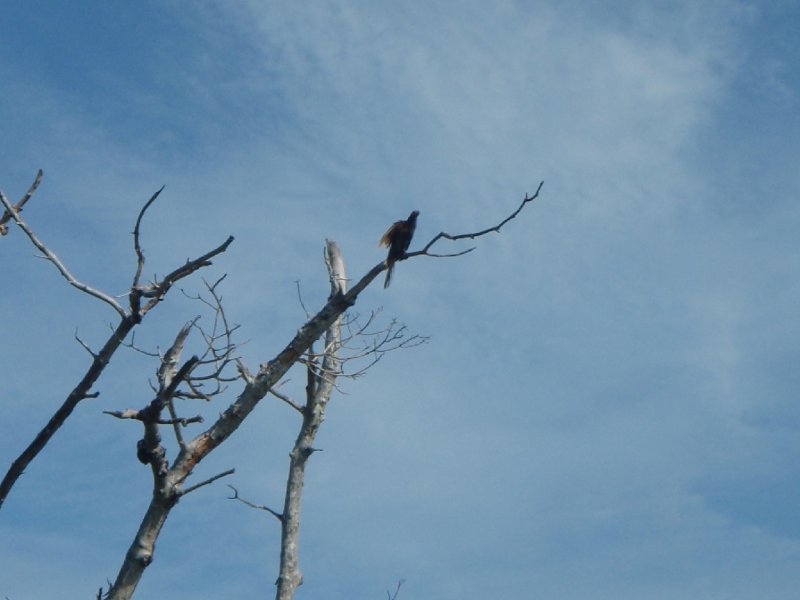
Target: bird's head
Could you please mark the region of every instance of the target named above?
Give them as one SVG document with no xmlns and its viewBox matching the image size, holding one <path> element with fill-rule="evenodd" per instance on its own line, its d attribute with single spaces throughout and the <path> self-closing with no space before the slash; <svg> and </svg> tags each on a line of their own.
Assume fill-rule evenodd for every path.
<svg viewBox="0 0 800 600">
<path fill-rule="evenodd" d="M 413 210 L 415 211 L 412 211 L 409 217 L 410 222 L 411 221 L 415 221 L 417 218 L 419 214 L 419 211 L 417 210 Z"/>
</svg>

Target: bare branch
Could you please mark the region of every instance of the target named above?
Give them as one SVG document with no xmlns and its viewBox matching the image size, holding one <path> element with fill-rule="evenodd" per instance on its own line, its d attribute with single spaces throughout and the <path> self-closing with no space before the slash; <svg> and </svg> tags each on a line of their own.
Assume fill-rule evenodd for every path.
<svg viewBox="0 0 800 600">
<path fill-rule="evenodd" d="M 270 513 L 280 521 L 283 522 L 283 515 L 264 505 L 258 505 L 240 497 L 237 489 L 228 483 L 228 487 L 233 490 L 233 495 L 228 497 L 228 499 L 237 500 L 242 503 L 252 508 L 256 509 L 263 510 Z"/>
<path fill-rule="evenodd" d="M 347 339 L 361 335 L 365 335 L 368 336 L 373 334 L 367 332 L 367 330 L 382 311 L 382 307 L 377 309 L 372 310 L 367 320 L 363 325 L 359 325 L 359 319 L 360 315 L 356 314 L 352 314 L 350 310 L 345 316 L 346 317 L 342 324 L 348 331 L 348 337 L 342 339 Z M 354 325 L 359 327 L 354 332 L 353 328 Z"/>
<path fill-rule="evenodd" d="M 287 404 L 302 415 L 304 412 L 304 408 L 299 405 L 292 400 L 287 396 L 279 392 L 274 388 L 270 388 L 269 393 L 270 393 Z"/>
<path fill-rule="evenodd" d="M 254 380 L 253 376 L 250 374 L 249 370 L 240 359 L 237 358 L 235 362 L 236 362 L 238 372 L 240 377 L 248 384 L 253 384 Z"/>
<path fill-rule="evenodd" d="M 203 481 L 187 488 L 183 490 L 179 493 L 179 496 L 184 496 L 204 486 L 208 485 L 221 478 L 231 475 L 235 473 L 235 468 L 230 469 L 225 471 Z"/>
<path fill-rule="evenodd" d="M 210 259 L 226 250 L 233 240 L 232 236 L 216 248 L 176 269 L 157 283 L 147 287 L 135 286 L 129 291 L 130 313 L 126 312 L 114 298 L 92 288 L 76 279 L 54 253 L 44 245 L 20 217 L 17 208 L 13 207 L 1 191 L 0 200 L 9 216 L 25 233 L 46 260 L 50 261 L 72 286 L 110 305 L 122 319 L 98 353 L 93 353 L 86 344 L 78 340 L 84 348 L 92 354 L 93 360 L 91 365 L 81 380 L 35 438 L 12 463 L 0 483 L 0 508 L 5 501 L 11 489 L 28 466 L 61 427 L 80 401 L 98 396 L 90 391 L 118 348 L 146 313 L 158 304 L 176 281 L 211 263 Z M 145 208 L 138 217 L 134 235 L 138 259 L 144 259 L 138 240 L 138 230 Z M 41 172 L 27 194 L 18 204 L 19 209 L 32 196 L 41 178 Z M 143 308 L 141 303 L 142 296 L 149 299 Z M 168 396 L 171 400 L 176 390 L 173 389 Z M 142 267 L 138 263 L 136 271 L 141 272 Z M 148 201 L 148 206 L 155 200 L 155 196 Z"/>
<path fill-rule="evenodd" d="M 161 358 L 161 354 L 158 348 L 154 351 L 147 350 L 141 347 L 136 345 L 135 338 L 136 332 L 134 329 L 131 333 L 129 342 L 122 342 L 122 346 L 129 348 L 136 352 L 150 357 Z M 156 389 L 151 382 L 150 384 L 151 388 Z M 113 326 L 109 326 L 113 329 Z"/>
<path fill-rule="evenodd" d="M 42 169 L 39 169 L 35 178 L 29 189 L 20 201 L 16 204 L 16 208 L 18 213 L 22 211 L 23 207 L 32 196 L 38 188 L 41 182 L 43 175 Z"/>
<path fill-rule="evenodd" d="M 79 402 L 87 398 L 96 397 L 97 393 L 89 393 L 92 387 L 109 362 L 113 354 L 136 323 L 132 317 L 128 316 L 122 320 L 101 349 L 93 359 L 90 367 L 76 387 L 72 390 L 60 407 L 53 415 L 45 426 L 27 447 L 12 463 L 0 484 L 0 507 L 4 502 L 12 487 L 31 462 L 46 445 L 71 414 Z"/>
<path fill-rule="evenodd" d="M 114 417 L 119 419 L 144 420 L 141 416 L 141 411 L 132 409 L 126 409 L 123 411 L 103 411 L 103 413 Z"/>
<path fill-rule="evenodd" d="M 187 447 L 186 453 L 182 454 L 173 468 L 182 472 L 191 472 L 192 468 L 224 441 L 237 429 L 258 403 L 283 377 L 287 372 L 321 335 L 354 304 L 358 296 L 385 268 L 385 261 L 376 265 L 351 288 L 344 293 L 332 295 L 324 307 L 301 328 L 287 346 L 268 363 L 262 364 L 255 375 L 248 374 L 247 384 L 237 400 L 226 409 L 209 429 L 194 439 Z"/>
<path fill-rule="evenodd" d="M 133 281 L 131 288 L 135 288 L 138 286 L 145 261 L 145 258 L 140 243 L 140 225 L 145 213 L 157 198 L 166 186 L 162 186 L 144 205 L 140 211 L 136 221 L 133 233 L 134 241 L 134 249 L 137 259 L 137 266 Z"/>
<path fill-rule="evenodd" d="M 127 409 L 123 411 L 103 411 L 103 413 L 123 420 L 127 419 L 134 420 L 162 425 L 179 425 L 185 427 L 193 423 L 200 423 L 204 422 L 203 417 L 199 415 L 194 417 L 162 419 L 161 417 L 153 418 L 142 410 Z"/>
<path fill-rule="evenodd" d="M 207 299 L 200 295 L 189 295 L 182 289 L 182 293 L 188 298 L 201 302 L 213 310 L 213 320 L 210 332 L 201 326 L 197 317 L 190 325 L 202 336 L 206 349 L 200 356 L 199 367 L 210 367 L 210 370 L 199 369 L 186 381 L 189 391 L 176 392 L 176 397 L 188 399 L 202 399 L 207 401 L 227 390 L 226 384 L 238 380 L 241 375 L 241 369 L 238 376 L 228 376 L 224 374 L 230 365 L 240 360 L 234 354 L 239 347 L 233 340 L 233 334 L 240 326 L 230 324 L 224 309 L 222 298 L 217 289 L 226 276 L 224 275 L 212 284 L 202 279 L 211 298 Z M 206 383 L 214 384 L 209 389 L 203 388 Z"/>
<path fill-rule="evenodd" d="M 290 456 L 290 472 L 283 513 L 263 508 L 280 519 L 282 526 L 281 572 L 278 581 L 279 590 L 290 590 L 289 594 L 279 591 L 278 599 L 290 598 L 293 591 L 302 581 L 297 561 L 296 545 L 305 462 L 317 450 L 312 444 L 325 415 L 325 409 L 342 371 L 343 360 L 367 359 L 372 356 L 377 361 L 385 352 L 425 341 L 421 336 L 406 336 L 404 327 L 392 325 L 375 333 L 376 339 L 358 346 L 362 335 L 373 335 L 372 316 L 363 327 L 345 315 L 364 289 L 386 268 L 386 261 L 382 261 L 349 287 L 338 251 L 333 243 L 329 243 L 326 258 L 331 284 L 331 292 L 324 306 L 301 327 L 285 347 L 252 375 L 235 356 L 230 336 L 234 330 L 221 313 L 216 313 L 211 331 L 200 331 L 207 348 L 192 366 L 215 368 L 210 375 L 199 369 L 197 373 L 177 373 L 172 381 L 184 381 L 184 394 L 178 391 L 177 383 L 164 390 L 165 397 L 184 395 L 187 387 L 195 396 L 208 398 L 208 392 L 200 389 L 203 383 L 212 380 L 218 383 L 225 380 L 217 364 L 235 363 L 245 384 L 237 399 L 231 403 L 211 426 L 180 449 L 171 467 L 162 456 L 145 455 L 154 472 L 154 488 L 151 502 L 111 591 L 113 597 L 130 597 L 144 570 L 152 560 L 155 542 L 167 517 L 180 495 L 198 487 L 194 486 L 182 492 L 180 487 L 201 461 L 234 433 L 256 406 L 283 378 L 291 367 L 299 362 L 307 364 L 308 391 L 305 410 L 282 394 L 274 394 L 303 414 L 302 424 Z M 131 316 L 139 318 L 161 301 L 170 287 L 183 277 L 209 264 L 212 257 L 224 251 L 231 242 L 231 237 L 224 244 L 149 285 L 141 285 L 139 275 L 130 295 Z M 518 215 L 524 206 L 538 196 L 541 183 L 534 197 L 526 197 L 515 212 L 494 227 L 473 233 L 452 235 L 442 232 L 418 252 L 405 255 L 403 259 L 418 255 L 438 256 L 430 250 L 440 238 L 455 240 L 478 237 L 496 231 Z M 153 435 L 145 450 L 157 449 L 157 425 L 160 418 L 145 420 L 147 434 Z M 321 354 L 314 353 L 312 345 L 324 335 L 324 345 Z M 208 286 L 214 303 L 221 305 L 221 297 L 216 296 L 215 285 Z M 402 581 L 397 586 L 393 597 L 389 594 L 389 600 L 396 600 Z M 349 337 L 342 340 L 341 329 L 344 323 Z M 472 250 L 464 250 L 447 256 L 458 256 Z M 159 409 L 159 403 L 151 403 L 150 410 Z M 353 340 L 354 349 L 344 345 Z M 135 242 L 135 247 L 142 256 L 141 247 Z M 202 483 L 210 483 L 221 475 Z M 231 486 L 238 501 L 238 492 Z"/>
<path fill-rule="evenodd" d="M 353 379 L 360 377 L 380 360 L 386 353 L 402 349 L 414 348 L 427 342 L 429 338 L 415 334 L 411 336 L 406 335 L 406 326 L 398 323 L 394 320 L 381 330 L 373 331 L 367 331 L 379 311 L 372 311 L 365 324 L 360 324 L 358 315 L 346 315 L 343 324 L 347 331 L 347 335 L 342 337 L 340 343 L 341 354 L 340 358 L 342 365 L 363 359 L 369 359 L 368 364 L 354 371 L 348 372 L 343 369 L 332 375 Z M 318 358 L 324 355 L 309 351 L 305 357 L 297 360 L 309 367 L 309 358 Z M 310 364 L 315 373 L 321 374 L 323 370 L 321 366 L 316 364 Z M 355 344 L 356 340 L 360 340 L 361 344 Z"/>
<path fill-rule="evenodd" d="M 307 318 L 311 318 L 311 315 L 303 301 L 300 285 L 300 281 L 296 279 L 295 283 L 298 299 L 299 302 Z"/>
<path fill-rule="evenodd" d="M 175 282 L 190 275 L 199 269 L 212 264 L 210 259 L 226 251 L 228 247 L 234 240 L 234 236 L 229 236 L 226 241 L 217 247 L 196 259 L 190 260 L 164 277 L 161 281 L 145 286 L 140 285 L 132 288 L 130 295 L 131 312 L 140 318 L 160 302 Z M 141 298 L 150 299 L 144 306 L 140 307 Z"/>
<path fill-rule="evenodd" d="M 444 258 L 457 257 L 465 255 L 475 250 L 477 247 L 472 247 L 462 251 L 454 253 L 441 254 L 433 253 L 425 251 L 419 251 L 407 254 L 405 258 L 408 258 L 412 256 L 421 255 L 438 258 Z M 448 237 L 446 233 L 443 237 Z"/>
<path fill-rule="evenodd" d="M 35 247 L 42 253 L 44 257 L 54 265 L 59 272 L 73 287 L 110 305 L 122 318 L 126 318 L 126 313 L 119 303 L 112 297 L 89 286 L 77 280 L 55 254 L 42 242 L 38 238 L 23 220 L 22 220 L 17 211 L 10 203 L 3 193 L 0 191 L 0 203 L 2 203 L 6 211 L 20 228 L 28 237 Z"/>
<path fill-rule="evenodd" d="M 32 196 L 38 188 L 43 176 L 43 171 L 39 169 L 34 181 L 22 199 L 19 200 L 14 207 L 17 214 L 18 214 L 22 211 L 25 204 Z M 8 229 L 6 224 L 12 219 L 12 214 L 6 209 L 0 217 L 0 236 L 7 235 Z"/>
<path fill-rule="evenodd" d="M 177 370 L 177 365 L 187 337 L 192 327 L 200 317 L 198 316 L 183 326 L 177 335 L 173 343 L 165 354 L 161 361 L 161 364 L 157 372 L 157 379 L 162 389 L 167 387 L 172 382 Z"/>
<path fill-rule="evenodd" d="M 79 337 L 77 331 L 77 327 L 74 336 L 76 340 L 90 355 L 93 359 L 97 358 L 97 354 L 91 350 L 91 348 Z"/>
<path fill-rule="evenodd" d="M 241 362 L 235 359 L 240 377 L 247 382 L 239 396 L 206 431 L 197 436 L 182 449 L 156 493 L 112 589 L 132 592 L 152 558 L 155 540 L 177 496 L 177 486 L 192 473 L 197 464 L 234 433 L 256 406 L 285 375 L 291 367 L 299 362 L 310 364 L 318 363 L 315 368 L 308 368 L 307 404 L 303 412 L 303 421 L 290 456 L 290 466 L 283 511 L 280 515 L 282 531 L 281 565 L 278 580 L 277 600 L 288 600 L 303 579 L 298 565 L 296 543 L 299 526 L 301 493 L 303 486 L 305 463 L 316 450 L 312 443 L 324 418 L 326 406 L 341 370 L 341 358 L 338 353 L 342 346 L 341 325 L 346 311 L 354 305 L 359 295 L 386 267 L 386 261 L 381 261 L 348 289 L 343 262 L 335 243 L 328 241 L 326 258 L 332 290 L 324 307 L 305 323 L 286 347 L 268 362 L 261 365 L 255 375 L 250 374 Z M 323 354 L 318 362 L 312 346 L 324 333 L 325 337 Z M 402 344 L 397 332 L 389 333 L 383 335 L 384 344 Z M 447 235 L 443 233 L 425 248 L 426 254 L 435 240 Z M 516 213 L 501 223 L 498 228 L 514 217 Z M 292 400 L 290 406 L 300 409 Z"/>
<path fill-rule="evenodd" d="M 309 357 L 307 399 L 302 424 L 290 455 L 290 463 L 281 522 L 281 538 L 280 571 L 276 583 L 277 589 L 276 600 L 290 600 L 298 586 L 302 584 L 302 575 L 298 564 L 297 545 L 300 523 L 301 501 L 306 461 L 317 449 L 312 445 L 325 416 L 325 410 L 334 388 L 335 375 L 339 370 L 338 352 L 341 334 L 340 321 L 343 310 L 332 322 L 325 332 L 324 345 L 325 353 L 320 362 L 322 373 L 315 372 L 310 365 L 316 362 L 313 356 Z M 327 239 L 325 257 L 331 288 L 330 298 L 342 297 L 347 291 L 347 281 L 343 262 L 338 246 L 333 242 Z"/>
<path fill-rule="evenodd" d="M 161 391 L 172 382 L 176 374 L 177 366 L 183 348 L 191 328 L 199 317 L 196 317 L 194 320 L 184 325 L 177 335 L 173 343 L 161 360 L 161 364 L 157 372 L 157 377 L 159 384 L 159 391 Z M 185 449 L 185 443 L 179 426 L 178 425 L 179 421 L 173 403 L 173 394 L 166 398 L 165 403 L 173 423 L 173 429 L 177 443 L 181 449 Z"/>
<path fill-rule="evenodd" d="M 212 331 L 208 334 L 198 327 L 206 340 L 208 345 L 208 352 L 204 353 L 204 357 L 210 354 L 213 358 L 208 362 L 213 362 L 217 368 L 212 377 L 217 378 L 220 374 L 234 358 L 231 353 L 239 347 L 232 341 L 232 334 L 238 329 L 239 325 L 230 325 L 225 312 L 221 296 L 216 292 L 217 288 L 227 275 L 222 275 L 212 286 L 203 278 L 204 283 L 214 302 L 209 302 L 201 298 L 201 300 L 214 310 L 214 321 Z M 214 347 L 218 340 L 224 340 L 224 345 L 220 348 Z M 219 323 L 221 323 L 222 332 L 218 333 Z"/>
<path fill-rule="evenodd" d="M 504 219 L 498 224 L 480 231 L 455 235 L 448 234 L 444 232 L 440 232 L 425 245 L 422 250 L 408 253 L 402 258 L 405 259 L 420 255 L 425 255 L 435 257 L 451 257 L 463 255 L 473 250 L 473 248 L 454 254 L 439 255 L 428 253 L 429 249 L 440 239 L 444 238 L 453 241 L 464 239 L 473 239 L 494 232 L 499 233 L 501 228 L 519 214 L 526 204 L 538 198 L 539 194 L 544 182 L 542 181 L 537 188 L 536 192 L 531 197 L 527 194 L 517 209 Z"/>
<path fill-rule="evenodd" d="M 187 380 L 191 371 L 195 368 L 199 361 L 199 357 L 195 355 L 184 363 L 172 378 L 159 396 L 165 399 L 173 396 L 181 382 Z"/>
<path fill-rule="evenodd" d="M 405 579 L 400 579 L 397 584 L 396 588 L 393 595 L 388 591 L 387 592 L 387 599 L 390 600 L 396 600 L 400 590 L 401 586 L 405 583 Z"/>
</svg>

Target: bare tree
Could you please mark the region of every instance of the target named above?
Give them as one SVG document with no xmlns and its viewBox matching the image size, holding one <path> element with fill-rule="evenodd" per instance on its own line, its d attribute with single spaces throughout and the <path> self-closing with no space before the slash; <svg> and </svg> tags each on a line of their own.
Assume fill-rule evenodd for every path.
<svg viewBox="0 0 800 600">
<path fill-rule="evenodd" d="M 119 322 L 101 349 L 95 352 L 81 342 L 92 358 L 89 368 L 45 426 L 13 462 L 0 483 L 0 508 L 20 476 L 46 445 L 82 400 L 97 397 L 98 393 L 90 391 L 120 346 L 135 327 L 142 322 L 145 315 L 162 301 L 175 283 L 202 268 L 211 265 L 211 259 L 224 252 L 233 241 L 232 236 L 216 248 L 195 259 L 188 261 L 160 279 L 146 284 L 140 282 L 145 259 L 140 243 L 139 234 L 142 218 L 164 188 L 156 192 L 140 210 L 133 233 L 136 258 L 136 269 L 128 295 L 129 305 L 125 308 L 113 297 L 78 280 L 56 255 L 33 232 L 19 214 L 22 208 L 38 187 L 42 177 L 41 169 L 29 191 L 16 205 L 12 205 L 5 195 L 0 190 L 0 201 L 6 210 L 0 220 L 3 229 L 0 233 L 7 234 L 6 223 L 12 219 L 42 254 L 72 286 L 110 306 L 118 314 Z"/>
<path fill-rule="evenodd" d="M 168 515 L 181 497 L 234 472 L 230 469 L 198 483 L 186 485 L 195 467 L 232 435 L 267 394 L 272 394 L 300 414 L 301 422 L 291 453 L 283 507 L 280 512 L 242 499 L 234 487 L 232 498 L 271 513 L 280 523 L 282 535 L 276 599 L 289 600 L 302 582 L 298 553 L 301 504 L 306 463 L 316 450 L 313 444 L 339 377 L 357 378 L 389 351 L 422 343 L 424 338 L 406 335 L 405 328 L 393 321 L 382 329 L 373 330 L 375 311 L 363 322 L 349 311 L 363 290 L 388 267 L 382 260 L 349 288 L 343 259 L 335 242 L 326 241 L 325 259 L 331 291 L 324 306 L 307 320 L 282 351 L 252 374 L 236 355 L 237 347 L 232 338 L 236 327 L 228 322 L 218 290 L 219 281 L 206 285 L 207 296 L 198 296 L 214 313 L 212 327 L 205 331 L 195 319 L 183 326 L 164 355 L 160 356 L 153 398 L 144 408 L 106 411 L 110 416 L 143 423 L 143 436 L 137 446 L 137 458 L 152 469 L 153 495 L 117 576 L 104 597 L 115 599 L 131 598 L 147 566 L 152 562 L 156 541 Z M 124 308 L 112 297 L 78 281 L 20 218 L 19 211 L 35 190 L 41 178 L 41 171 L 25 198 L 13 206 L 0 191 L 5 210 L 0 227 L 13 220 L 39 250 L 73 286 L 113 307 L 121 321 L 101 351 L 94 353 L 83 343 L 94 359 L 89 370 L 45 428 L 9 469 L 1 488 L 0 505 L 24 468 L 31 462 L 82 399 L 98 395 L 89 391 L 114 353 L 124 341 L 143 316 L 160 302 L 175 282 L 210 264 L 210 259 L 226 250 L 233 238 L 160 279 L 143 285 L 140 280 L 145 259 L 138 236 L 143 216 L 162 190 L 157 191 L 141 209 L 133 232 L 136 270 L 129 294 L 129 308 Z M 237 397 L 206 430 L 187 441 L 183 429 L 202 422 L 201 416 L 179 416 L 176 398 L 212 400 L 237 381 L 242 387 Z M 533 196 L 526 195 L 517 209 L 497 225 L 476 232 L 453 235 L 441 231 L 420 250 L 395 257 L 395 262 L 418 256 L 445 257 L 461 256 L 475 248 L 448 254 L 437 254 L 430 251 L 439 240 L 473 239 L 499 230 L 540 194 L 541 182 Z M 306 368 L 305 402 L 299 403 L 280 391 L 281 380 L 295 364 Z M 180 362 L 186 342 L 193 329 L 202 336 L 204 351 Z M 160 434 L 163 426 L 170 427 L 178 450 L 170 462 Z M 322 339 L 322 349 L 316 353 L 313 344 Z M 364 363 L 347 371 L 347 363 L 358 365 L 358 360 Z"/>
</svg>

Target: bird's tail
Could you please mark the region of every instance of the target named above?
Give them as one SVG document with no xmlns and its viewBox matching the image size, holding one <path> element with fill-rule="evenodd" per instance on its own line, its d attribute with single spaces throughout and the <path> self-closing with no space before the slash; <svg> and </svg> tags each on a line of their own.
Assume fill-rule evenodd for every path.
<svg viewBox="0 0 800 600">
<path fill-rule="evenodd" d="M 384 289 L 388 288 L 390 284 L 394 266 L 393 262 L 388 265 L 384 285 Z"/>
</svg>

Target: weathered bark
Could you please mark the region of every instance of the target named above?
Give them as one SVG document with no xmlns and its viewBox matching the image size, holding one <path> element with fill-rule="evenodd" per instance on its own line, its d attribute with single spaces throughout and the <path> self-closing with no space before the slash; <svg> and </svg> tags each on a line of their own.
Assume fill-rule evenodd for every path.
<svg viewBox="0 0 800 600">
<path fill-rule="evenodd" d="M 108 599 L 127 600 L 131 598 L 147 566 L 152 562 L 156 540 L 172 508 L 178 499 L 174 486 L 167 484 L 154 494 L 134 540 L 127 553 L 124 561 L 116 580 L 107 597 Z"/>
<path fill-rule="evenodd" d="M 102 372 L 109 363 L 111 358 L 131 330 L 137 324 L 137 319 L 129 315 L 122 319 L 101 350 L 94 357 L 90 367 L 80 382 L 70 393 L 59 409 L 55 412 L 46 425 L 22 453 L 12 463 L 0 484 L 0 506 L 1 508 L 12 487 L 27 467 L 45 446 L 82 400 L 93 396 L 90 391 Z"/>
<path fill-rule="evenodd" d="M 11 489 L 25 469 L 46 445 L 82 400 L 97 396 L 90 391 L 116 351 L 133 328 L 141 322 L 144 315 L 159 304 L 175 282 L 189 275 L 198 269 L 211 264 L 210 258 L 225 251 L 234 238 L 230 237 L 222 245 L 197 259 L 188 262 L 168 275 L 158 283 L 144 291 L 139 286 L 131 289 L 131 312 L 124 316 L 101 350 L 93 356 L 92 364 L 80 382 L 68 396 L 60 408 L 56 411 L 47 424 L 13 463 L 0 483 L 0 508 Z M 142 297 L 148 299 L 144 306 L 140 306 Z"/>
<path fill-rule="evenodd" d="M 155 496 L 109 595 L 110 600 L 129 599 L 144 570 L 152 559 L 155 540 L 169 512 L 183 493 L 180 487 L 196 466 L 212 451 L 234 433 L 265 395 L 310 348 L 317 339 L 326 333 L 326 344 L 323 363 L 318 368 L 319 379 L 314 378 L 313 391 L 307 394 L 307 403 L 303 410 L 303 423 L 290 456 L 290 467 L 282 520 L 282 540 L 280 573 L 276 583 L 278 600 L 289 600 L 302 581 L 297 556 L 300 509 L 306 461 L 314 451 L 312 442 L 323 419 L 326 405 L 340 368 L 340 362 L 336 352 L 339 341 L 338 321 L 348 308 L 354 305 L 359 295 L 387 266 L 383 261 L 376 265 L 348 291 L 343 263 L 336 244 L 328 241 L 327 256 L 332 291 L 325 306 L 300 328 L 288 345 L 271 361 L 261 365 L 255 376 L 243 374 L 247 382 L 241 394 L 220 416 L 214 424 L 180 449 L 176 460 L 164 478 L 165 487 L 157 503 Z M 420 251 L 406 254 L 397 262 L 415 256 L 458 256 L 470 250 L 448 255 L 438 255 L 428 252 L 434 242 L 442 238 L 453 240 L 478 237 L 493 232 L 499 232 L 500 228 L 516 216 L 527 203 L 538 197 L 541 185 L 533 196 L 526 196 L 515 212 L 496 226 L 473 234 L 450 235 L 442 231 Z"/>
<path fill-rule="evenodd" d="M 174 365 L 178 360 L 188 329 L 184 327 L 163 359 L 162 367 L 159 371 L 160 387 L 157 397 L 144 409 L 139 412 L 145 428 L 144 438 L 140 440 L 137 453 L 141 461 L 150 465 L 153 476 L 153 492 L 150 504 L 124 560 L 115 582 L 107 596 L 112 599 L 127 599 L 131 598 L 147 566 L 152 562 L 157 538 L 171 510 L 183 493 L 180 486 L 181 481 L 175 479 L 179 474 L 169 468 L 165 450 L 161 444 L 158 422 L 162 411 L 172 399 L 180 383 L 187 378 L 199 359 L 195 355 L 176 371 Z"/>
<path fill-rule="evenodd" d="M 133 328 L 141 322 L 145 314 L 157 306 L 164 298 L 174 283 L 201 268 L 212 264 L 210 259 L 224 252 L 233 240 L 232 235 L 221 245 L 200 257 L 186 262 L 159 281 L 147 286 L 138 285 L 145 259 L 139 244 L 138 236 L 139 226 L 144 213 L 157 197 L 161 190 L 152 196 L 140 212 L 136 225 L 134 237 L 137 260 L 137 269 L 129 296 L 130 311 L 126 311 L 114 298 L 77 280 L 55 254 L 40 240 L 20 217 L 19 212 L 38 186 L 42 175 L 40 170 L 28 193 L 14 207 L 0 191 L 0 202 L 5 210 L 0 220 L 3 227 L 11 219 L 27 236 L 31 242 L 73 287 L 110 305 L 120 315 L 120 322 L 99 353 L 92 353 L 93 361 L 83 378 L 53 415 L 46 425 L 20 455 L 14 460 L 0 483 L 0 508 L 22 473 L 47 444 L 82 400 L 97 396 L 91 389 L 110 361 L 113 355 Z"/>
<path fill-rule="evenodd" d="M 41 182 L 43 175 L 43 171 L 39 169 L 34 181 L 22 199 L 13 206 L 14 212 L 18 215 L 23 209 L 23 207 L 32 196 L 38 188 Z M 0 217 L 0 236 L 5 236 L 8 232 L 8 228 L 6 224 L 13 219 L 12 213 L 5 209 Z M 2 191 L 0 191 L 0 197 L 4 197 Z M 7 203 L 3 202 L 4 206 Z"/>
<path fill-rule="evenodd" d="M 227 439 L 241 424 L 257 404 L 311 346 L 347 309 L 355 303 L 360 293 L 386 268 L 385 263 L 381 262 L 370 270 L 358 283 L 346 292 L 334 294 L 320 311 L 299 329 L 292 341 L 274 358 L 267 363 L 261 365 L 256 375 L 251 378 L 236 401 L 229 406 L 212 426 L 189 443 L 184 451 L 180 453 L 173 468 L 179 468 L 188 473 L 211 451 Z"/>
<path fill-rule="evenodd" d="M 355 301 L 359 293 L 386 268 L 383 262 L 372 268 L 351 290 L 347 292 L 342 259 L 334 242 L 328 242 L 328 260 L 332 292 L 325 306 L 301 328 L 291 342 L 270 362 L 262 365 L 255 377 L 251 377 L 237 400 L 228 407 L 211 427 L 181 448 L 173 465 L 161 475 L 154 470 L 155 482 L 153 499 L 108 596 L 109 600 L 127 600 L 131 597 L 145 569 L 152 561 L 155 543 L 161 528 L 169 513 L 183 493 L 181 486 L 197 464 L 232 434 L 266 394 L 308 350 L 314 342 L 331 329 L 341 316 Z M 320 382 L 317 386 L 315 401 L 308 401 L 300 434 L 293 453 L 297 456 L 292 491 L 292 508 L 289 520 L 299 525 L 299 492 L 302 488 L 303 465 L 313 450 L 311 443 L 324 416 L 324 409 L 336 379 L 321 374 L 338 372 L 338 358 L 333 356 L 320 366 Z M 338 327 L 335 334 L 326 334 L 326 348 L 334 349 L 338 343 Z M 287 555 L 294 558 L 296 569 L 296 526 L 292 526 L 294 535 L 286 538 L 294 541 L 295 547 L 289 550 Z"/>
<path fill-rule="evenodd" d="M 309 357 L 308 366 L 308 381 L 302 425 L 290 455 L 289 474 L 287 480 L 284 507 L 281 517 L 282 532 L 279 575 L 276 584 L 276 600 L 291 600 L 303 580 L 298 559 L 298 546 L 302 495 L 306 462 L 315 450 L 312 444 L 324 419 L 326 406 L 335 385 L 336 378 L 340 371 L 339 351 L 341 335 L 339 317 L 326 330 L 325 343 L 321 365 Z M 331 297 L 346 292 L 346 276 L 342 259 L 336 243 L 328 241 L 326 252 L 331 286 Z"/>
<path fill-rule="evenodd" d="M 309 384 L 305 407 L 294 406 L 303 414 L 303 421 L 291 453 L 283 513 L 278 515 L 282 523 L 280 574 L 276 583 L 278 600 L 289 600 L 302 582 L 298 561 L 298 540 L 302 494 L 306 462 L 314 451 L 313 442 L 325 415 L 325 409 L 342 367 L 338 352 L 341 341 L 340 318 L 356 301 L 361 292 L 387 267 L 385 262 L 378 263 L 351 288 L 347 289 L 343 262 L 335 243 L 328 242 L 326 255 L 331 283 L 331 293 L 325 306 L 301 328 L 286 347 L 252 376 L 242 367 L 241 374 L 246 383 L 241 393 L 212 426 L 186 444 L 178 433 L 179 450 L 176 460 L 170 468 L 159 438 L 158 423 L 178 424 L 175 415 L 168 421 L 160 418 L 160 412 L 167 407 L 181 376 L 177 373 L 174 385 L 136 416 L 146 424 L 138 458 L 152 467 L 154 479 L 152 499 L 107 598 L 126 599 L 132 596 L 146 568 L 153 560 L 156 541 L 171 510 L 182 496 L 230 472 L 223 473 L 185 489 L 183 485 L 197 464 L 235 432 L 259 402 L 309 350 L 314 342 L 325 334 L 325 344 L 321 363 L 316 363 L 312 352 L 306 362 L 309 369 Z M 145 212 L 159 194 L 160 189 L 141 210 L 134 229 L 134 248 L 137 259 L 137 270 L 128 296 L 129 308 L 124 308 L 113 298 L 78 281 L 49 249 L 41 243 L 19 217 L 23 201 L 14 206 L 0 193 L 5 212 L 0 217 L 0 228 L 12 218 L 72 286 L 112 306 L 122 321 L 98 354 L 92 353 L 93 361 L 85 376 L 27 450 L 14 462 L 0 485 L 0 507 L 12 487 L 29 463 L 48 442 L 81 400 L 97 396 L 90 390 L 114 353 L 147 312 L 159 304 L 173 285 L 196 270 L 211 264 L 211 258 L 225 251 L 233 238 L 206 254 L 183 265 L 158 281 L 143 285 L 140 281 L 145 258 L 139 243 L 139 227 Z M 539 194 L 541 183 L 534 196 L 525 198 L 515 212 L 494 227 L 473 233 L 454 235 L 441 232 L 421 250 L 401 255 L 396 262 L 420 255 L 436 257 L 457 256 L 473 250 L 469 249 L 453 254 L 434 254 L 428 251 L 439 239 L 460 240 L 497 232 Z M 38 184 L 38 180 L 27 194 L 28 199 Z"/>
</svg>

